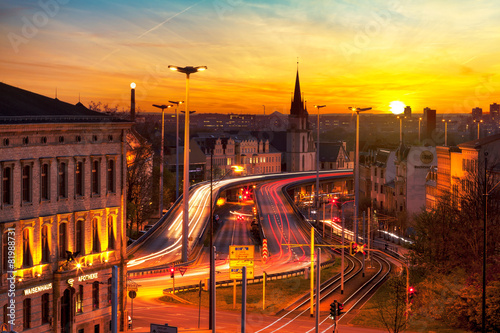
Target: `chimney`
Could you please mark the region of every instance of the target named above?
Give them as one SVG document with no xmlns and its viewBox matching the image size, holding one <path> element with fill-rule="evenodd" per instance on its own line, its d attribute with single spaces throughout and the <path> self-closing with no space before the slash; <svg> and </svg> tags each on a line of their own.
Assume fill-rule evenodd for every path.
<svg viewBox="0 0 500 333">
<path fill-rule="evenodd" d="M 134 122 L 135 122 L 135 89 L 136 85 L 133 81 L 130 85 L 131 89 L 131 106 L 130 113 L 131 121 Z"/>
</svg>

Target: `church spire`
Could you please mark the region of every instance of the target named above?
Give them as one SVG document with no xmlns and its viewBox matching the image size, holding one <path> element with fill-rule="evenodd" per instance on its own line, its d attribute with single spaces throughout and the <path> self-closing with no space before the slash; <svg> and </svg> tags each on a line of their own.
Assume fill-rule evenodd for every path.
<svg viewBox="0 0 500 333">
<path fill-rule="evenodd" d="M 292 103 L 291 104 L 290 114 L 292 115 L 299 116 L 303 116 L 304 114 L 304 106 L 301 94 L 298 67 L 297 69 L 295 85 L 295 86 Z"/>
</svg>

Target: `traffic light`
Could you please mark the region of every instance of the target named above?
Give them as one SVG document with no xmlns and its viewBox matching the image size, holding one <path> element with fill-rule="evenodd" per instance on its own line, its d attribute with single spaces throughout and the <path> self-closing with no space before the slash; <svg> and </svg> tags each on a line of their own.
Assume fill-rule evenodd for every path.
<svg viewBox="0 0 500 333">
<path fill-rule="evenodd" d="M 175 270 L 174 267 L 171 267 L 170 270 L 170 274 L 171 278 L 174 278 L 174 274 Z"/>
<path fill-rule="evenodd" d="M 408 296 L 409 300 L 412 300 L 414 296 L 415 292 L 415 288 L 412 286 L 410 286 L 408 290 Z"/>
<path fill-rule="evenodd" d="M 357 250 L 357 243 L 355 242 L 350 242 L 349 252 L 351 256 L 354 256 L 356 254 Z"/>
<path fill-rule="evenodd" d="M 334 302 L 330 304 L 330 317 L 334 319 L 336 318 L 336 314 L 337 310 L 336 309 L 337 301 L 334 301 Z"/>
<path fill-rule="evenodd" d="M 339 302 L 338 304 L 337 302 L 337 315 L 340 316 L 340 313 L 341 315 L 344 308 L 344 304 Z"/>
</svg>

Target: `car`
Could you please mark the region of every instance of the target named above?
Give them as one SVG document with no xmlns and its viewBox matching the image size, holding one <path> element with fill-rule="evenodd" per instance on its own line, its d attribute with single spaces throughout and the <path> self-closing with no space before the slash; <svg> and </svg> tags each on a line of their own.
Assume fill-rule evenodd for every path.
<svg viewBox="0 0 500 333">
<path fill-rule="evenodd" d="M 237 215 L 237 221 L 244 221 L 244 217 L 241 215 Z"/>
</svg>

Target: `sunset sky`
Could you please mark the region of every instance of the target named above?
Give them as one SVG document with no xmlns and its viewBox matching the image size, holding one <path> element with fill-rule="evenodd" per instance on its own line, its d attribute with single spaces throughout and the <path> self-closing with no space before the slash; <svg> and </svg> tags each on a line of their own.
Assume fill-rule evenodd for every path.
<svg viewBox="0 0 500 333">
<path fill-rule="evenodd" d="M 11 1 L 0 0 L 0 81 L 15 86 L 52 97 L 72 103 L 80 101 L 88 107 L 90 101 L 130 108 L 130 82 L 136 82 L 137 105 L 144 111 L 155 111 L 151 105 L 185 99 L 185 75 L 168 70 L 168 65 L 189 66 L 207 65 L 209 70 L 191 75 L 191 109 L 198 112 L 259 113 L 277 111 L 288 114 L 298 62 L 301 87 L 310 112 L 315 104 L 326 104 L 323 113 L 348 112 L 347 106 L 372 107 L 377 112 L 389 112 L 389 103 L 397 99 L 412 107 L 414 112 L 421 113 L 424 107 L 436 108 L 438 113 L 469 112 L 476 106 L 489 111 L 489 104 L 500 101 L 500 8 L 497 0 L 410 0 L 264 1 L 230 0 L 190 1 L 69 0 Z"/>
</svg>

